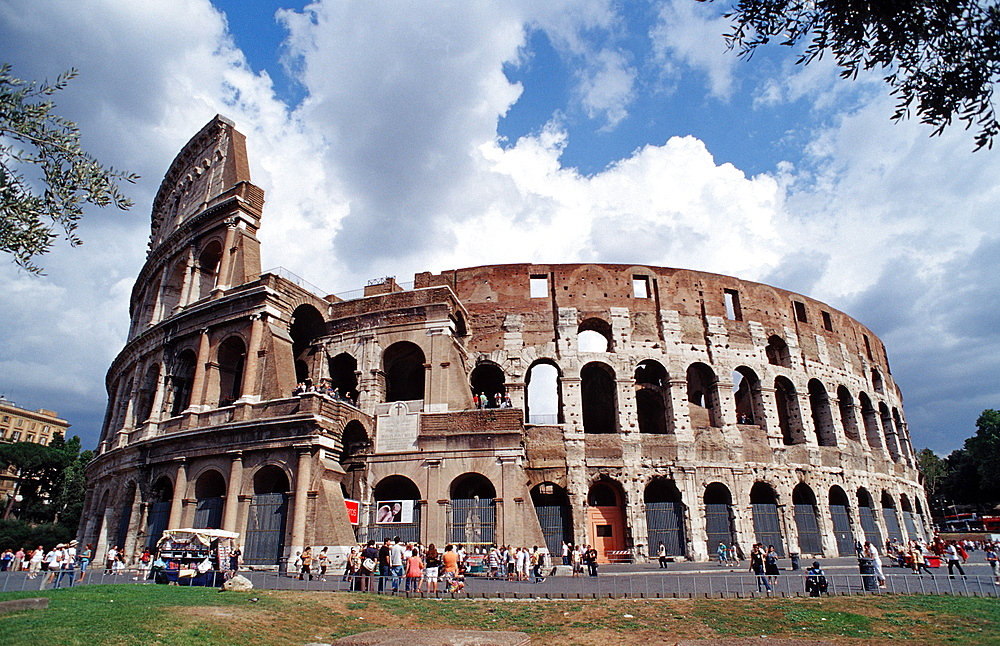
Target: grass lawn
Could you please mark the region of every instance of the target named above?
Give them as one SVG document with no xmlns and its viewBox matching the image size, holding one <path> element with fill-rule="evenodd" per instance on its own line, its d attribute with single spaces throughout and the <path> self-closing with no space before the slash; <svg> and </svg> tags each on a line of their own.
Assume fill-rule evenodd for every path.
<svg viewBox="0 0 1000 646">
<path fill-rule="evenodd" d="M 0 593 L 0 600 L 41 596 L 51 599 L 48 610 L 0 614 L 0 645 L 169 645 L 186 646 L 242 644 L 302 645 L 313 642 L 330 642 L 342 636 L 382 627 L 516 630 L 530 633 L 533 644 L 601 646 L 672 643 L 673 639 L 748 636 L 819 638 L 838 644 L 1000 644 L 1000 600 L 956 597 L 903 596 L 733 600 L 424 600 L 371 595 L 256 590 L 250 593 L 221 593 L 213 589 L 168 586 L 110 585 L 26 593 Z"/>
</svg>

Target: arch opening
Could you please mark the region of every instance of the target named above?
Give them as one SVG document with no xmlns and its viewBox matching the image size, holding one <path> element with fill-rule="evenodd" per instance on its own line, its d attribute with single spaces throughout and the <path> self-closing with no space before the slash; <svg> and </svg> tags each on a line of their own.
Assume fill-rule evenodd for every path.
<svg viewBox="0 0 1000 646">
<path fill-rule="evenodd" d="M 560 555 L 563 542 L 570 544 L 574 543 L 572 515 L 572 509 L 566 490 L 558 485 L 550 482 L 542 482 L 531 489 L 531 496 L 534 507 L 549 553 L 553 555 Z"/>
<path fill-rule="evenodd" d="M 341 353 L 329 359 L 328 364 L 330 379 L 330 388 L 332 396 L 337 399 L 345 400 L 353 404 L 357 403 L 359 394 L 358 387 L 358 371 L 356 358 L 347 353 Z"/>
<path fill-rule="evenodd" d="M 544 361 L 534 363 L 528 370 L 526 378 L 526 418 L 529 424 L 544 425 L 552 425 L 562 423 L 562 404 L 559 368 L 551 362 Z"/>
<path fill-rule="evenodd" d="M 664 546 L 668 556 L 687 556 L 687 544 L 684 520 L 685 516 L 681 493 L 673 479 L 654 478 L 647 485 L 644 492 L 644 498 L 647 526 L 647 543 L 650 555 L 657 553 L 661 542 Z"/>
<path fill-rule="evenodd" d="M 425 385 L 425 356 L 423 350 L 412 342 L 403 341 L 392 344 L 385 350 L 382 361 L 386 385 L 386 402 L 423 400 Z"/>
<path fill-rule="evenodd" d="M 218 352 L 219 387 L 218 402 L 219 406 L 229 406 L 242 397 L 242 389 L 246 355 L 246 347 L 242 339 L 237 336 L 231 336 L 221 343 Z"/>
<path fill-rule="evenodd" d="M 818 379 L 811 379 L 808 383 L 808 389 L 811 414 L 819 446 L 837 446 L 837 440 L 830 405 L 829 395 L 824 385 Z"/>
<path fill-rule="evenodd" d="M 244 554 L 244 562 L 251 565 L 275 565 L 279 563 L 284 554 L 286 526 L 290 486 L 288 476 L 284 470 L 275 465 L 266 465 L 257 470 L 253 477 L 254 494 L 251 499 L 248 516 Z"/>
<path fill-rule="evenodd" d="M 616 384 L 613 371 L 610 366 L 602 363 L 593 362 L 585 365 L 581 371 L 581 392 L 584 433 L 599 434 L 617 433 Z"/>
<path fill-rule="evenodd" d="M 502 406 L 506 395 L 505 376 L 502 369 L 493 362 L 482 362 L 472 372 L 470 381 L 473 395 L 479 395 L 481 408 L 498 408 Z"/>
<path fill-rule="evenodd" d="M 791 360 L 790 351 L 786 342 L 780 336 L 772 335 L 768 340 L 765 352 L 768 362 L 772 365 L 787 368 L 791 368 Z"/>
<path fill-rule="evenodd" d="M 201 474 L 196 481 L 195 488 L 196 507 L 192 527 L 199 528 L 221 529 L 224 504 L 224 498 L 226 494 L 226 482 L 221 473 L 213 469 Z"/>
<path fill-rule="evenodd" d="M 378 482 L 373 491 L 373 503 L 370 508 L 371 517 L 369 523 L 367 539 L 380 542 L 397 537 L 404 542 L 420 542 L 420 520 L 421 510 L 419 502 L 421 498 L 419 487 L 409 478 L 399 475 L 391 475 Z"/>
<path fill-rule="evenodd" d="M 689 404 L 689 414 L 693 428 L 720 427 L 722 418 L 718 390 L 718 380 L 713 370 L 704 363 L 696 362 L 689 366 L 686 373 L 687 387 L 687 397 Z"/>
<path fill-rule="evenodd" d="M 590 486 L 588 493 L 587 524 L 589 541 L 598 553 L 598 562 L 609 562 L 612 553 L 624 550 L 626 546 L 624 515 L 624 494 L 618 482 L 602 478 Z"/>
<path fill-rule="evenodd" d="M 861 442 L 856 414 L 856 409 L 853 398 L 849 390 L 845 386 L 840 385 L 837 390 L 838 406 L 843 430 L 845 435 L 848 440 Z"/>
<path fill-rule="evenodd" d="M 778 556 L 784 557 L 784 548 L 777 506 L 777 497 L 773 488 L 765 482 L 756 482 L 751 489 L 750 498 L 756 542 L 768 546 L 773 545 Z"/>
<path fill-rule="evenodd" d="M 451 486 L 451 499 L 449 507 L 447 533 L 449 542 L 474 547 L 483 547 L 495 544 L 496 514 L 496 489 L 489 479 L 479 473 L 467 473 L 455 479 Z"/>
<path fill-rule="evenodd" d="M 849 498 L 847 494 L 841 487 L 834 485 L 829 490 L 828 498 L 832 522 L 839 556 L 849 556 L 855 554 L 855 538 L 851 526 L 850 519 Z"/>
<path fill-rule="evenodd" d="M 735 527 L 732 506 L 732 494 L 728 487 L 722 483 L 714 482 L 707 485 L 703 494 L 703 502 L 705 509 L 707 544 L 707 554 L 717 554 L 721 544 L 728 547 L 735 544 Z M 740 554 L 738 546 L 736 554 Z"/>
<path fill-rule="evenodd" d="M 822 553 L 822 542 L 818 519 L 817 499 L 812 489 L 806 483 L 800 483 L 793 489 L 792 498 L 794 510 L 794 515 L 798 536 L 799 549 L 801 553 L 817 555 Z"/>
<path fill-rule="evenodd" d="M 779 424 L 782 434 L 784 445 L 805 444 L 805 436 L 802 428 L 797 397 L 794 386 L 791 381 L 784 377 L 777 377 L 774 382 L 775 388 L 775 395 Z"/>
</svg>

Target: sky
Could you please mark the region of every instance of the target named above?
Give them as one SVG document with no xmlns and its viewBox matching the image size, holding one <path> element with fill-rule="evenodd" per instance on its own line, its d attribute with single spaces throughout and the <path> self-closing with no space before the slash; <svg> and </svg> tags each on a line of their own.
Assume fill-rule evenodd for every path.
<svg viewBox="0 0 1000 646">
<path fill-rule="evenodd" d="M 253 181 L 267 192 L 260 236 L 264 269 L 282 266 L 332 294 L 358 288 L 373 278 L 390 275 L 405 283 L 417 272 L 508 262 L 606 262 L 689 268 L 760 281 L 823 300 L 868 325 L 885 342 L 914 445 L 947 454 L 973 434 L 980 411 L 1000 407 L 1000 284 L 996 262 L 1000 259 L 1000 150 L 974 152 L 973 133 L 956 126 L 937 138 L 916 121 L 890 122 L 894 103 L 878 73 L 842 81 L 828 59 L 797 67 L 795 50 L 773 45 L 744 60 L 725 47 L 727 1 L 520 0 L 456 2 L 217 0 L 0 0 L 0 55 L 20 78 L 43 80 L 75 67 L 80 75 L 55 97 L 58 113 L 79 123 L 84 147 L 104 163 L 142 175 L 126 192 L 136 201 L 130 212 L 89 209 L 79 231 L 84 246 L 72 249 L 62 240 L 41 260 L 46 275 L 31 276 L 0 257 L 0 393 L 27 409 L 55 409 L 90 448 L 96 445 L 106 406 L 105 373 L 127 337 L 129 292 L 145 259 L 151 202 L 165 171 L 182 146 L 218 112 L 232 119 L 247 137 Z"/>
</svg>

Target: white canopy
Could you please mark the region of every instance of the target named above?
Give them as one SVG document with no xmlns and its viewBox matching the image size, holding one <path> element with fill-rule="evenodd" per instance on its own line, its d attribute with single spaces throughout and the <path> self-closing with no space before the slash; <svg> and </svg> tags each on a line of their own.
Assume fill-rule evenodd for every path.
<svg viewBox="0 0 1000 646">
<path fill-rule="evenodd" d="M 203 544 L 208 545 L 212 539 L 221 538 L 235 539 L 239 537 L 239 533 L 219 529 L 199 528 L 179 528 L 177 529 L 168 529 L 164 531 L 159 542 L 163 542 L 185 534 L 191 535 L 198 539 Z"/>
</svg>

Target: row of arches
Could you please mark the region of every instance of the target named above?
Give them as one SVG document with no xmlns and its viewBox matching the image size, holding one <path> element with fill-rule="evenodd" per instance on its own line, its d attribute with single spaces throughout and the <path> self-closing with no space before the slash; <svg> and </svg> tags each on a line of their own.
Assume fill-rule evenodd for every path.
<svg viewBox="0 0 1000 646">
<path fill-rule="evenodd" d="M 152 361 L 144 368 L 136 368 L 134 372 L 119 379 L 110 396 L 111 410 L 104 435 L 119 429 L 138 427 L 153 418 L 176 417 L 192 405 L 228 406 L 240 399 L 246 389 L 246 371 L 247 343 L 239 333 L 230 333 L 210 350 L 210 356 L 200 362 L 197 350 L 189 346 L 166 351 L 161 361 Z M 206 366 L 207 387 L 200 393 L 194 393 L 198 365 Z"/>
<path fill-rule="evenodd" d="M 217 286 L 223 257 L 223 239 L 213 238 L 206 242 L 198 249 L 192 247 L 181 257 L 177 259 L 149 282 L 147 288 L 141 292 L 137 302 L 138 311 L 133 314 L 133 334 L 170 316 L 187 305 L 208 297 Z"/>
<path fill-rule="evenodd" d="M 683 385 L 672 383 L 664 366 L 654 359 L 646 359 L 637 364 L 634 373 L 635 402 L 640 433 L 673 433 L 676 416 L 673 409 L 681 402 L 673 398 L 672 388 L 682 386 L 692 427 L 724 425 L 724 402 L 728 401 L 719 385 L 720 380 L 712 368 L 698 361 L 688 366 Z M 818 446 L 837 446 L 839 442 L 833 411 L 833 400 L 822 382 L 816 378 L 808 380 L 806 398 L 801 398 L 792 380 L 778 375 L 772 384 L 777 426 L 786 445 L 805 444 L 807 440 L 803 415 L 810 416 Z M 848 440 L 867 443 L 872 449 L 886 449 L 895 460 L 911 457 L 905 426 L 898 409 L 880 401 L 877 409 L 866 392 L 859 393 L 857 400 L 846 386 L 840 385 L 836 391 L 836 408 L 843 435 Z M 588 433 L 614 433 L 618 431 L 618 389 L 615 370 L 606 363 L 594 361 L 584 365 L 580 372 L 580 390 L 584 431 Z M 527 375 L 526 421 L 533 424 L 562 423 L 561 373 L 555 361 L 541 360 L 530 366 Z M 732 373 L 731 403 L 738 423 L 768 426 L 766 397 L 769 393 L 756 372 L 747 366 L 739 366 Z M 863 441 L 860 430 L 864 426 Z"/>
</svg>

